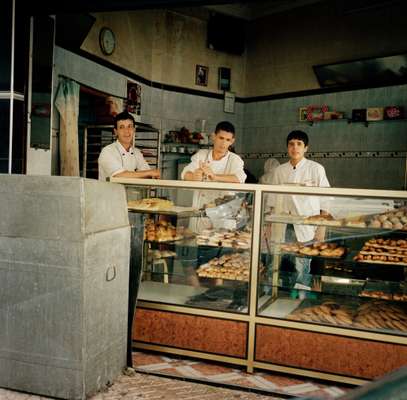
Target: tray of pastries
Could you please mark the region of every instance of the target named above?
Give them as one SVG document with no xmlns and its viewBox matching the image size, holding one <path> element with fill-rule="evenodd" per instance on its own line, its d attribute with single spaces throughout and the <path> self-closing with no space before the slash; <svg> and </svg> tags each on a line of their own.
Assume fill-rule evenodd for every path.
<svg viewBox="0 0 407 400">
<path fill-rule="evenodd" d="M 141 211 L 145 213 L 156 213 L 158 212 L 163 214 L 178 215 L 194 215 L 199 211 L 192 207 L 187 207 L 177 206 L 170 200 L 163 199 L 159 198 L 147 198 L 139 200 L 132 200 L 128 201 L 128 210 Z"/>
<path fill-rule="evenodd" d="M 248 281 L 250 272 L 250 257 L 249 253 L 230 253 L 222 256 L 218 258 L 216 257 L 212 259 L 207 263 L 200 266 L 197 271 L 198 277 L 227 279 L 229 280 Z"/>
<path fill-rule="evenodd" d="M 176 252 L 168 250 L 160 250 L 156 249 L 152 250 L 150 249 L 149 248 L 147 258 L 148 256 L 148 260 L 155 260 L 159 259 L 166 258 L 176 257 Z"/>
<path fill-rule="evenodd" d="M 229 247 L 239 249 L 250 249 L 251 245 L 251 232 L 248 230 L 234 231 L 226 229 L 205 229 L 196 237 L 198 245 L 202 245 L 220 247 Z"/>
<path fill-rule="evenodd" d="M 167 210 L 174 206 L 173 202 L 169 200 L 158 198 L 146 198 L 139 200 L 132 200 L 128 201 L 128 209 L 139 210 L 154 211 Z"/>
<path fill-rule="evenodd" d="M 385 229 L 394 230 L 402 230 L 407 231 L 407 209 L 403 207 L 404 208 L 397 209 L 393 211 L 389 211 L 384 213 L 348 219 L 343 221 L 345 226 L 365 228 Z"/>
<path fill-rule="evenodd" d="M 371 290 L 365 289 L 367 290 L 362 290 L 359 294 L 360 297 L 366 297 L 380 299 L 385 300 L 389 300 L 406 302 L 407 300 L 407 293 L 403 293 L 399 292 L 395 293 L 390 293 L 386 291 L 382 290 Z"/>
<path fill-rule="evenodd" d="M 293 253 L 298 255 L 309 256 L 317 256 L 331 258 L 339 258 L 343 257 L 346 253 L 346 248 L 335 243 L 316 242 L 310 245 L 305 245 L 302 243 L 291 243 L 281 244 L 281 250 L 288 253 Z"/>
<path fill-rule="evenodd" d="M 344 223 L 342 219 L 335 219 L 332 215 L 328 214 L 329 215 L 317 215 L 306 217 L 303 222 L 305 224 L 319 225 L 340 226 Z"/>
<path fill-rule="evenodd" d="M 155 222 L 152 218 L 148 218 L 145 222 L 144 233 L 144 239 L 148 241 L 165 242 L 175 241 L 183 239 L 192 235 L 188 230 L 182 227 L 177 228 L 168 221 L 162 220 Z"/>
<path fill-rule="evenodd" d="M 307 307 L 302 307 L 297 309 L 287 316 L 292 320 L 319 323 L 325 323 L 339 326 L 343 326 L 367 329 L 389 329 L 407 332 L 407 314 L 404 308 L 398 305 L 381 300 L 377 300 L 357 305 L 344 305 L 334 301 L 326 301 L 321 304 Z"/>
<path fill-rule="evenodd" d="M 354 258 L 355 261 L 366 263 L 386 264 L 407 266 L 407 240 L 403 239 L 394 239 L 390 238 L 386 239 L 380 238 L 372 239 L 365 242 L 362 248 Z"/>
</svg>

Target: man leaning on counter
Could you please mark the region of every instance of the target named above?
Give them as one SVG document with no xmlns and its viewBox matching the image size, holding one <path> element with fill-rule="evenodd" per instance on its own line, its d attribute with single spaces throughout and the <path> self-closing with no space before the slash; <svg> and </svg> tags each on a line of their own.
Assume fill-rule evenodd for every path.
<svg viewBox="0 0 407 400">
<path fill-rule="evenodd" d="M 134 147 L 135 125 L 135 121 L 132 115 L 127 112 L 118 113 L 114 118 L 114 130 L 117 140 L 113 143 L 104 147 L 98 159 L 99 180 L 105 181 L 109 178 L 113 177 L 134 178 L 160 178 L 160 173 L 158 169 L 151 169 L 140 150 Z"/>
<path fill-rule="evenodd" d="M 160 174 L 158 169 L 151 169 L 145 160 L 140 150 L 134 147 L 135 125 L 135 121 L 132 115 L 127 112 L 118 113 L 114 118 L 114 132 L 117 138 L 115 142 L 103 148 L 98 159 L 99 180 L 104 181 L 112 177 L 135 178 L 159 178 Z M 139 283 L 141 274 L 144 222 L 142 214 L 129 213 L 129 219 L 132 227 L 131 234 L 131 247 L 129 281 L 128 331 L 127 336 L 127 366 L 132 367 L 132 329 Z"/>
</svg>

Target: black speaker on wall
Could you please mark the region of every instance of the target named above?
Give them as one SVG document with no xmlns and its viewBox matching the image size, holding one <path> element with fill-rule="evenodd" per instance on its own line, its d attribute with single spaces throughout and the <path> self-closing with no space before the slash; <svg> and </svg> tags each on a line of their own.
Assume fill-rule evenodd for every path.
<svg viewBox="0 0 407 400">
<path fill-rule="evenodd" d="M 70 50 L 79 50 L 82 44 L 97 18 L 89 14 L 56 14 L 56 36 L 55 41 L 57 45 Z"/>
<path fill-rule="evenodd" d="M 210 15 L 207 27 L 207 43 L 209 48 L 215 50 L 238 55 L 242 55 L 245 49 L 245 41 L 246 21 L 243 19 L 229 16 L 222 14 L 215 13 Z"/>
</svg>

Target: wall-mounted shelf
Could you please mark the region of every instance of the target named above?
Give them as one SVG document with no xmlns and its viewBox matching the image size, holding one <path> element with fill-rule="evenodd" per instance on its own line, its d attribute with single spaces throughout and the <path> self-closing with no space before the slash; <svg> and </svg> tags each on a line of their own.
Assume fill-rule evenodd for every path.
<svg viewBox="0 0 407 400">
<path fill-rule="evenodd" d="M 161 152 L 164 153 L 169 153 L 180 154 L 191 155 L 197 152 L 199 149 L 212 147 L 208 144 L 182 143 L 176 143 L 170 142 L 168 143 L 163 143 L 161 147 Z"/>
<path fill-rule="evenodd" d="M 340 119 L 323 120 L 305 121 L 301 121 L 299 122 L 304 122 L 311 126 L 315 123 L 319 123 L 338 122 L 346 122 L 349 124 L 364 124 L 365 127 L 367 127 L 372 123 L 394 122 L 399 121 L 397 122 L 407 121 L 407 118 L 390 119 L 386 119 L 374 121 L 355 121 L 350 118 L 338 118 Z"/>
</svg>

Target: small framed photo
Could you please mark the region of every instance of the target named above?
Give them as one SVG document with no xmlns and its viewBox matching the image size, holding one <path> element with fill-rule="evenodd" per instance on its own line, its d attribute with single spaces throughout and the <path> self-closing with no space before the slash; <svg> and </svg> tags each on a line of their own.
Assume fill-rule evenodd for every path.
<svg viewBox="0 0 407 400">
<path fill-rule="evenodd" d="M 203 86 L 207 86 L 208 84 L 208 77 L 209 69 L 207 66 L 197 65 L 196 64 L 196 69 L 195 84 L 198 85 Z"/>
<path fill-rule="evenodd" d="M 307 121 L 307 115 L 308 107 L 300 107 L 299 110 L 299 120 L 300 122 Z"/>
</svg>

